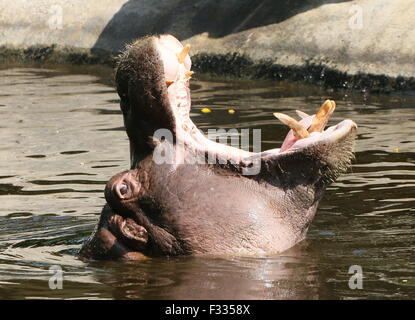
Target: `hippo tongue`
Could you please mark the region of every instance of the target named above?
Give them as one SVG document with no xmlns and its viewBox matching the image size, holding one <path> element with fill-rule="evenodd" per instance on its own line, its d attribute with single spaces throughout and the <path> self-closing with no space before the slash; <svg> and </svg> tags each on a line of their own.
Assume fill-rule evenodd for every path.
<svg viewBox="0 0 415 320">
<path fill-rule="evenodd" d="M 286 115 L 279 113 L 274 113 L 274 117 L 275 116 L 282 122 L 292 128 L 287 135 L 280 149 L 280 152 L 283 152 L 290 148 L 296 141 L 304 138 L 308 138 L 310 135 L 307 129 L 310 127 L 315 116 L 308 116 L 304 118 L 299 122 L 292 118 Z"/>
<path fill-rule="evenodd" d="M 293 118 L 287 115 L 280 113 L 274 113 L 274 116 L 278 118 L 282 122 L 291 128 L 284 141 L 280 149 L 280 152 L 284 152 L 294 145 L 297 140 L 308 138 L 311 133 L 317 132 L 322 133 L 330 117 L 334 111 L 335 107 L 335 102 L 330 100 L 326 100 L 320 108 L 315 115 L 310 116 L 305 113 L 300 111 L 296 111 L 298 115 L 303 119 L 299 122 Z"/>
</svg>

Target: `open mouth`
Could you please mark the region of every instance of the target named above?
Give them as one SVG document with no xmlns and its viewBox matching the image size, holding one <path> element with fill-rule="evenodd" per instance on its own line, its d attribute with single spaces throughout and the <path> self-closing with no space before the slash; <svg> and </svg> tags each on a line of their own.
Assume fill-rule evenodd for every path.
<svg viewBox="0 0 415 320">
<path fill-rule="evenodd" d="M 185 147 L 198 153 L 209 154 L 211 159 L 219 159 L 229 163 L 247 165 L 255 157 L 276 157 L 290 153 L 300 152 L 309 147 L 335 143 L 356 132 L 357 126 L 352 120 L 344 120 L 338 124 L 325 129 L 328 122 L 336 107 L 335 102 L 327 99 L 313 116 L 297 110 L 296 114 L 300 117 L 298 121 L 287 115 L 280 113 L 274 113 L 275 117 L 290 128 L 290 130 L 280 148 L 271 149 L 258 153 L 254 153 L 230 146 L 215 142 L 209 139 L 199 130 L 189 117 L 191 105 L 189 82 L 193 73 L 191 69 L 191 61 L 189 55 L 190 45 L 183 46 L 177 39 L 170 35 L 162 35 L 154 38 L 156 48 L 163 63 L 165 79 L 170 107 L 174 117 L 177 141 L 183 143 Z"/>
</svg>

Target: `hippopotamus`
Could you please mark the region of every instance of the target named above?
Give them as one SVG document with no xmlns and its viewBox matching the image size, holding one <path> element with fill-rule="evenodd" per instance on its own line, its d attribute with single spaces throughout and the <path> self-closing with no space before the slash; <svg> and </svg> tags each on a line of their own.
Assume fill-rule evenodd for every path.
<svg viewBox="0 0 415 320">
<path fill-rule="evenodd" d="M 304 239 L 326 187 L 350 166 L 358 126 L 351 120 L 344 120 L 337 124 L 326 128 L 327 123 L 336 106 L 334 101 L 326 100 L 313 116 L 297 110 L 299 121 L 282 113 L 273 114 L 290 128 L 281 148 L 255 152 L 216 142 L 210 139 L 198 129 L 189 116 L 191 105 L 189 82 L 192 76 L 189 45 L 184 45 L 172 35 L 155 35 L 139 39 L 130 44 L 118 58 L 115 79 L 125 126 L 130 144 L 131 168 L 112 177 L 104 188 L 106 202 L 94 232 L 81 248 L 80 256 L 86 259 L 140 260 L 148 258 L 187 255 L 264 255 L 281 253 Z"/>
</svg>

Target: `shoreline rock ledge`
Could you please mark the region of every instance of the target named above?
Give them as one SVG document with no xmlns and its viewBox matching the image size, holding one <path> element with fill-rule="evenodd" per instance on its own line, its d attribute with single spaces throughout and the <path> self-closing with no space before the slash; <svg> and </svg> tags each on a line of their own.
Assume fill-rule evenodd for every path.
<svg viewBox="0 0 415 320">
<path fill-rule="evenodd" d="M 82 64 L 111 64 L 115 55 L 129 42 L 146 34 L 170 33 L 192 46 L 192 57 L 196 71 L 240 77 L 269 78 L 322 83 L 332 87 L 388 90 L 415 90 L 415 62 L 415 8 L 411 1 L 401 0 L 285 0 L 281 1 L 263 0 L 107 0 L 93 1 L 71 0 L 1 0 L 0 5 L 0 64 L 12 61 L 25 61 Z"/>
</svg>

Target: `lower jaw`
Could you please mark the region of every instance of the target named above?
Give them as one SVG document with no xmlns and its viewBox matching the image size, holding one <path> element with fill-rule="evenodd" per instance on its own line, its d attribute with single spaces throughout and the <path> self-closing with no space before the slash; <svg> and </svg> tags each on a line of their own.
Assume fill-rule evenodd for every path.
<svg viewBox="0 0 415 320">
<path fill-rule="evenodd" d="M 336 125 L 330 127 L 320 133 L 316 133 L 308 138 L 303 139 L 299 140 L 293 144 L 291 148 L 287 150 L 287 152 L 299 150 L 318 144 L 331 143 L 335 143 L 342 140 L 348 135 L 352 135 L 355 130 L 357 129 L 357 125 L 351 120 L 346 119 L 342 121 Z"/>
<path fill-rule="evenodd" d="M 309 147 L 317 147 L 320 145 L 335 144 L 345 139 L 348 135 L 352 136 L 357 127 L 353 121 L 349 120 L 344 120 L 336 125 L 329 127 L 325 131 L 313 133 L 310 137 L 298 140 L 289 148 L 283 151 L 278 148 L 256 153 L 247 151 L 231 146 L 215 142 L 209 139 L 194 126 L 198 133 L 181 132 L 174 146 L 171 150 L 173 153 L 171 157 L 171 162 L 166 164 L 171 164 L 175 165 L 182 164 L 201 164 L 216 165 L 218 164 L 231 165 L 242 168 L 248 167 L 254 160 L 261 160 L 270 156 L 277 160 L 279 156 L 305 152 Z M 154 155 L 159 153 L 157 152 L 152 155 L 154 160 Z M 325 158 L 322 154 L 319 158 Z"/>
</svg>

